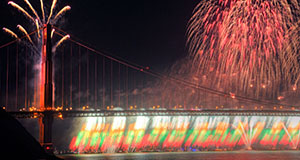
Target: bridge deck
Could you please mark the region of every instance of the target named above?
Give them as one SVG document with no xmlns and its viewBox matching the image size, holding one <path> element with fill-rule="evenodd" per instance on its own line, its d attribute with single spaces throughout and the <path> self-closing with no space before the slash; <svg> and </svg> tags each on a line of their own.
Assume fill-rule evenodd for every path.
<svg viewBox="0 0 300 160">
<path fill-rule="evenodd" d="M 70 111 L 44 111 L 51 114 L 55 117 L 58 117 L 58 115 L 63 115 L 61 116 L 65 118 L 72 117 L 103 117 L 124 116 L 300 116 L 300 111 L 289 111 L 267 110 L 122 110 L 124 111 L 116 110 L 102 110 L 98 111 L 88 110 L 83 111 L 75 110 Z M 16 118 L 37 118 L 43 115 L 45 113 L 41 111 L 33 111 L 31 112 L 25 111 L 21 112 L 8 112 Z"/>
</svg>

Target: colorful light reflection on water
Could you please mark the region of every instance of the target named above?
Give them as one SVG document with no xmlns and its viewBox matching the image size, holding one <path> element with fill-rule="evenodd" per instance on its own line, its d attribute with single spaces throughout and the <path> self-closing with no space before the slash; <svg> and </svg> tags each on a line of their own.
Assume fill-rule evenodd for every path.
<svg viewBox="0 0 300 160">
<path fill-rule="evenodd" d="M 72 140 L 69 147 L 72 151 L 81 153 L 84 152 L 120 152 L 155 151 L 173 151 L 186 150 L 190 151 L 224 149 L 225 150 L 248 149 L 295 149 L 299 146 L 300 130 L 300 117 L 256 116 L 200 116 L 196 117 L 192 116 L 137 116 L 135 117 L 91 117 L 87 118 L 80 132 Z"/>
</svg>

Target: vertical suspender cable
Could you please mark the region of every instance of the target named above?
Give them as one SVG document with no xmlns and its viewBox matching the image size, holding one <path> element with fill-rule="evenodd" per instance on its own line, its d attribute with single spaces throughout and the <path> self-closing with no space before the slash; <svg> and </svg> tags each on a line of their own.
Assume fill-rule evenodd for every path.
<svg viewBox="0 0 300 160">
<path fill-rule="evenodd" d="M 97 107 L 97 58 L 95 58 L 95 74 L 94 87 L 95 91 L 94 89 L 94 107 L 96 111 Z"/>
<path fill-rule="evenodd" d="M 111 101 L 110 104 L 112 108 L 113 104 L 113 62 L 111 59 L 111 71 L 110 84 L 110 88 L 111 92 L 110 90 L 110 97 Z"/>
<path fill-rule="evenodd" d="M 133 92 L 136 90 L 135 85 L 136 81 L 135 83 L 135 72 L 133 69 Z M 133 104 L 135 108 L 136 105 L 136 94 L 135 93 L 131 94 L 133 95 Z"/>
<path fill-rule="evenodd" d="M 80 46 L 78 46 L 79 52 L 79 59 L 78 57 L 79 61 L 79 84 L 78 82 L 79 88 L 79 94 L 78 92 L 79 96 L 79 106 L 81 109 L 81 105 L 80 101 L 81 97 L 80 88 L 80 80 L 81 78 L 80 74 L 81 62 L 81 57 Z"/>
<path fill-rule="evenodd" d="M 15 101 L 16 105 L 15 106 L 15 110 L 19 109 L 18 108 L 18 43 L 16 43 L 16 94 Z"/>
<path fill-rule="evenodd" d="M 141 78 L 141 82 L 142 80 L 141 87 L 141 106 L 139 107 L 144 108 L 144 105 L 143 102 L 144 104 L 143 99 L 144 97 L 143 96 L 144 92 L 143 94 L 144 80 L 142 75 Z"/>
<path fill-rule="evenodd" d="M 129 106 L 128 101 L 128 97 L 129 99 L 128 95 L 129 97 L 128 92 L 128 80 L 129 82 L 128 77 L 128 66 L 126 66 L 126 85 L 125 83 L 126 87 L 126 104 L 127 110 Z"/>
<path fill-rule="evenodd" d="M 26 52 L 25 55 L 25 110 L 28 110 L 27 103 L 27 93 L 28 81 L 27 77 L 28 73 L 26 72 L 28 72 L 27 65 L 27 60 L 28 52 L 27 54 L 28 49 L 26 45 L 25 52 Z"/>
<path fill-rule="evenodd" d="M 105 57 L 103 57 L 103 65 L 102 80 L 102 88 L 103 94 L 102 92 L 102 97 L 103 105 L 102 103 L 104 110 L 105 108 Z"/>
<path fill-rule="evenodd" d="M 32 106 L 36 107 L 36 103 L 37 103 L 36 99 L 37 95 L 36 97 L 37 91 L 36 93 L 37 89 L 37 74 L 35 71 L 34 76 L 34 88 L 33 86 L 34 90 L 34 95 L 33 99 L 34 97 L 33 101 Z"/>
<path fill-rule="evenodd" d="M 120 63 L 118 63 L 119 65 L 119 72 L 118 79 L 119 83 L 118 81 L 119 85 L 119 89 L 118 96 L 118 107 L 121 107 L 120 102 L 120 95 L 121 89 L 120 82 L 121 84 L 120 79 L 120 73 L 121 75 L 120 71 L 121 73 L 120 68 Z"/>
<path fill-rule="evenodd" d="M 70 50 L 70 57 L 71 55 L 70 60 L 71 58 L 70 68 L 71 72 L 70 73 L 70 107 L 72 107 L 72 77 L 73 79 L 72 75 L 73 69 L 72 70 L 73 62 L 73 56 L 72 49 L 72 45 L 71 43 Z"/>
<path fill-rule="evenodd" d="M 86 85 L 86 106 L 89 106 L 89 97 L 88 99 L 89 95 L 88 97 L 89 83 L 89 61 L 88 50 L 88 48 L 86 52 L 87 66 L 87 74 L 86 78 L 87 76 Z"/>
<path fill-rule="evenodd" d="M 165 98 L 163 92 L 161 92 L 161 103 L 159 104 L 161 108 L 162 107 L 164 106 L 164 104 Z"/>
<path fill-rule="evenodd" d="M 9 76 L 9 47 L 7 47 L 7 60 L 6 61 L 7 65 L 6 70 L 6 99 L 5 106 L 8 110 L 8 88 L 9 82 L 8 84 Z"/>
<path fill-rule="evenodd" d="M 62 88 L 61 93 L 62 91 L 61 95 L 62 93 L 61 98 L 62 96 L 62 102 L 61 107 L 65 106 L 64 105 L 64 55 L 65 47 L 63 47 L 62 51 L 63 49 L 63 51 L 61 55 L 61 67 L 62 73 L 61 71 L 62 76 L 61 74 L 62 78 Z"/>
<path fill-rule="evenodd" d="M 166 108 L 170 109 L 172 105 L 173 96 L 174 92 L 172 92 L 171 91 L 170 96 L 167 100 L 168 104 Z M 175 90 L 175 92 L 176 92 L 176 91 Z"/>
</svg>

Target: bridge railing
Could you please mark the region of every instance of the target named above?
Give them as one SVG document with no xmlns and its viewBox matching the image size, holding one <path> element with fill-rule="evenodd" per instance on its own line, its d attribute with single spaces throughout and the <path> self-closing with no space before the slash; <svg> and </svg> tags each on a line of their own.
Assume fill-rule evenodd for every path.
<svg viewBox="0 0 300 160">
<path fill-rule="evenodd" d="M 263 111 L 247 110 L 217 110 L 219 111 L 213 110 L 129 110 L 117 111 L 110 110 L 88 111 L 78 111 L 72 110 L 74 111 L 44 111 L 51 114 L 55 117 L 63 119 L 63 118 L 78 117 L 116 117 L 127 116 L 125 117 L 132 116 L 300 116 L 300 111 L 281 111 L 267 110 Z M 26 111 L 22 112 L 8 112 L 16 118 L 30 118 L 30 119 L 42 117 L 45 112 L 37 111 L 33 111 L 31 112 Z"/>
</svg>

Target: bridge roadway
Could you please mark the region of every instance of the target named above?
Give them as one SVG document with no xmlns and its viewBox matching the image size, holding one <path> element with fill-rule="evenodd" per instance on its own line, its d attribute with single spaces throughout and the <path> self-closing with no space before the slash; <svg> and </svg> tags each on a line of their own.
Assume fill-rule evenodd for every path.
<svg viewBox="0 0 300 160">
<path fill-rule="evenodd" d="M 102 117 L 125 116 L 300 116 L 300 111 L 275 110 L 95 110 L 97 111 L 91 110 L 77 110 L 67 111 L 64 110 L 60 111 L 35 111 L 29 112 L 30 111 L 10 112 L 9 113 L 16 118 L 37 118 L 41 117 L 46 113 L 51 114 L 55 117 L 67 118 L 72 117 Z"/>
</svg>

